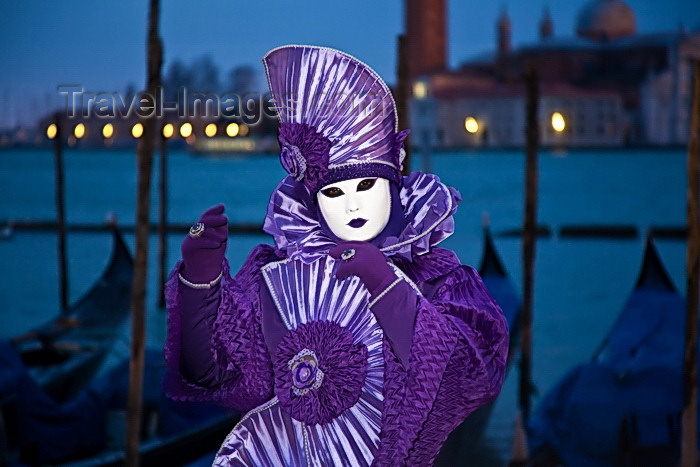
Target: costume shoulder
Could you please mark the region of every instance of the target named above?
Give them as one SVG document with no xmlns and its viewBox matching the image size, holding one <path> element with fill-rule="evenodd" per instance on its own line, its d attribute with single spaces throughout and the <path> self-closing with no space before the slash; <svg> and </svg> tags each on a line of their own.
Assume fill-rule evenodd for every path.
<svg viewBox="0 0 700 467">
<path fill-rule="evenodd" d="M 460 264 L 456 254 L 451 250 L 437 247 L 433 247 L 429 252 L 423 255 L 416 255 L 410 261 L 398 256 L 393 260 L 398 267 L 408 275 L 410 279 L 417 283 L 432 281 L 448 274 L 459 268 Z"/>
</svg>

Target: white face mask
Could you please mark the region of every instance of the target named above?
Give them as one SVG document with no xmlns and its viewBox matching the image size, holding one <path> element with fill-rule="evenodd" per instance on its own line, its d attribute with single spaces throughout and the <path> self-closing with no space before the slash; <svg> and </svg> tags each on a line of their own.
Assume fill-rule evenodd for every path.
<svg viewBox="0 0 700 467">
<path fill-rule="evenodd" d="M 340 239 L 347 241 L 369 241 L 376 237 L 387 225 L 391 211 L 391 200 L 389 180 L 382 178 L 366 177 L 351 179 L 327 185 L 318 192 L 317 198 L 321 213 L 333 234 Z"/>
</svg>

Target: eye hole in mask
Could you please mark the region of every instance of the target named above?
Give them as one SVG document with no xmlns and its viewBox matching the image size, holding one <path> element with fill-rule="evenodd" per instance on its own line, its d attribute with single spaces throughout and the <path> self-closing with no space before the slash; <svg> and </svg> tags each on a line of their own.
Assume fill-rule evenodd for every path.
<svg viewBox="0 0 700 467">
<path fill-rule="evenodd" d="M 377 178 L 372 178 L 374 179 L 365 179 L 358 183 L 357 187 L 357 191 L 365 191 L 370 189 L 375 185 L 376 179 Z"/>
<path fill-rule="evenodd" d="M 321 190 L 321 193 L 325 196 L 331 198 L 335 198 L 340 196 L 344 194 L 344 192 L 339 188 L 335 187 L 332 187 Z"/>
</svg>

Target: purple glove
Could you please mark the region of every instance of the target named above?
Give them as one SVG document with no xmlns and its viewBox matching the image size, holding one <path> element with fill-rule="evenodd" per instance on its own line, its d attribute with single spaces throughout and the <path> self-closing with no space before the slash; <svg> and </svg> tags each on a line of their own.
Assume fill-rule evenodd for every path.
<svg viewBox="0 0 700 467">
<path fill-rule="evenodd" d="M 379 294 L 397 278 L 397 277 L 388 264 L 386 258 L 379 248 L 367 242 L 361 241 L 347 241 L 339 244 L 330 249 L 329 253 L 333 258 L 343 260 L 336 272 L 336 278 L 342 280 L 351 275 L 358 276 L 373 297 Z M 343 259 L 344 256 L 350 256 L 350 259 Z M 354 254 L 350 253 L 354 250 Z"/>
<path fill-rule="evenodd" d="M 217 278 L 221 272 L 228 236 L 227 217 L 223 214 L 225 205 L 219 204 L 210 208 L 204 212 L 198 222 L 190 231 L 182 243 L 181 250 L 184 266 L 181 273 L 184 278 L 193 283 L 207 283 Z M 200 224 L 204 225 L 202 231 Z"/>
<path fill-rule="evenodd" d="M 409 365 L 410 353 L 414 326 L 418 303 L 416 294 L 412 292 L 410 286 L 405 281 L 401 281 L 371 306 L 371 310 L 385 333 L 393 350 L 406 369 Z M 397 279 L 396 275 L 388 264 L 384 254 L 375 246 L 369 243 L 360 241 L 349 241 L 337 245 L 329 251 L 331 257 L 343 260 L 336 272 L 336 277 L 341 280 L 351 275 L 356 275 L 362 280 L 370 293 L 370 300 L 373 301 Z"/>
</svg>

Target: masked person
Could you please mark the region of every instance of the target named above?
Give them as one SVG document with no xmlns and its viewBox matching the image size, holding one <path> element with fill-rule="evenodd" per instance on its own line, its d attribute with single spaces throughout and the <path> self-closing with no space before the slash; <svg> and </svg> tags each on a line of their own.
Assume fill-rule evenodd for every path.
<svg viewBox="0 0 700 467">
<path fill-rule="evenodd" d="M 272 50 L 263 59 L 278 114 L 282 165 L 288 172 L 271 197 L 263 229 L 274 237 L 275 246 L 261 245 L 253 250 L 233 279 L 224 256 L 228 233 L 223 204 L 207 210 L 183 241 L 182 258 L 168 280 L 168 334 L 164 348 L 169 368 L 164 384 L 167 394 L 178 400 L 207 400 L 246 412 L 220 448 L 213 465 L 281 466 L 286 465 L 432 465 L 448 434 L 469 414 L 498 395 L 504 377 L 508 340 L 506 323 L 500 309 L 473 268 L 461 265 L 453 252 L 435 246 L 454 232 L 453 214 L 460 199 L 458 192 L 442 184 L 436 176 L 415 172 L 403 178 L 400 172 L 406 131 L 398 132 L 395 105 L 389 89 L 374 71 L 357 59 L 332 49 L 307 46 L 287 46 Z"/>
</svg>

